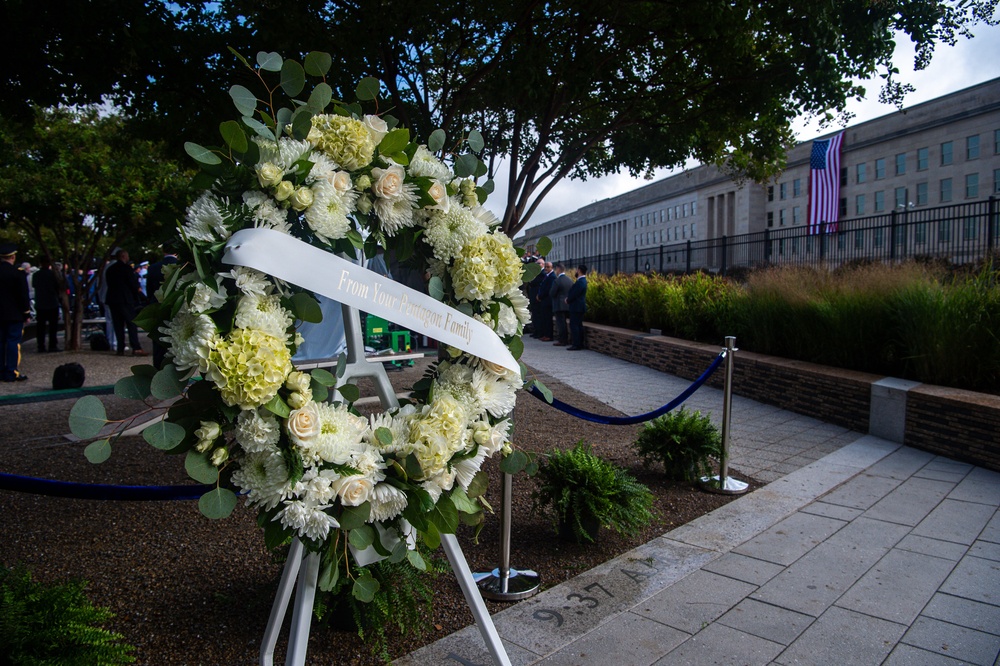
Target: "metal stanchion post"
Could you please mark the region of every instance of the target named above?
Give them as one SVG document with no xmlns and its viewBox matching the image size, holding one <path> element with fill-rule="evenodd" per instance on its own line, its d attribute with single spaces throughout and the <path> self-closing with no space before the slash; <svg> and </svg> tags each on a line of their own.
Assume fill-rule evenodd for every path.
<svg viewBox="0 0 1000 666">
<path fill-rule="evenodd" d="M 725 352 L 726 350 L 722 424 L 722 454 L 720 460 L 720 470 L 719 475 L 711 477 L 704 477 L 700 480 L 700 484 L 703 489 L 712 492 L 722 494 L 741 494 L 747 492 L 748 484 L 728 476 L 728 465 L 730 436 L 733 368 L 734 366 L 735 336 L 726 336 L 725 341 Z"/>
<path fill-rule="evenodd" d="M 483 598 L 498 601 L 516 601 L 535 595 L 540 590 L 540 576 L 535 571 L 514 569 L 510 565 L 510 545 L 512 517 L 512 475 L 504 472 L 502 487 L 500 526 L 500 566 L 492 571 L 472 574 Z"/>
</svg>

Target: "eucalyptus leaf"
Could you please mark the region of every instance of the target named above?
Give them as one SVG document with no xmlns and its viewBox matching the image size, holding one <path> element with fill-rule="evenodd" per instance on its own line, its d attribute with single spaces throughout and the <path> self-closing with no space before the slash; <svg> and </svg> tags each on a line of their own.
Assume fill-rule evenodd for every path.
<svg viewBox="0 0 1000 666">
<path fill-rule="evenodd" d="M 349 531 L 360 528 L 366 524 L 370 517 L 370 504 L 366 502 L 361 505 L 356 507 L 344 507 L 344 508 L 339 520 L 341 528 Z"/>
<path fill-rule="evenodd" d="M 134 400 L 143 400 L 150 395 L 151 376 L 132 375 L 120 379 L 115 383 L 114 390 L 115 395 L 124 398 Z"/>
<path fill-rule="evenodd" d="M 189 450 L 185 458 L 185 469 L 191 478 L 201 483 L 206 484 L 215 483 L 218 479 L 219 472 L 217 467 L 210 463 L 210 451 L 200 453 L 195 450 Z"/>
<path fill-rule="evenodd" d="M 459 487 L 455 487 L 450 496 L 452 501 L 459 512 L 468 513 L 476 513 L 481 511 L 481 507 L 467 495 L 466 491 Z"/>
<path fill-rule="evenodd" d="M 381 83 L 377 78 L 371 77 L 366 77 L 360 81 L 356 89 L 356 96 L 359 101 L 369 101 L 377 98 L 381 88 Z"/>
<path fill-rule="evenodd" d="M 364 525 L 349 531 L 349 541 L 351 545 L 360 550 L 364 550 L 373 544 L 375 539 L 375 531 L 370 525 Z"/>
<path fill-rule="evenodd" d="M 391 446 L 393 439 L 392 431 L 385 427 L 380 427 L 375 430 L 375 435 L 378 441 L 385 447 Z"/>
<path fill-rule="evenodd" d="M 282 57 L 276 52 L 264 52 L 262 51 L 257 53 L 256 59 L 259 66 L 263 69 L 267 71 L 279 72 L 282 69 L 283 61 Z"/>
<path fill-rule="evenodd" d="M 523 353 L 524 347 L 523 339 L 519 337 L 514 337 L 508 345 L 508 348 L 515 360 L 519 359 Z"/>
<path fill-rule="evenodd" d="M 547 256 L 551 252 L 552 246 L 552 242 L 546 235 L 536 241 L 536 248 L 539 254 L 543 256 Z"/>
<path fill-rule="evenodd" d="M 309 97 L 308 106 L 314 114 L 322 113 L 332 100 L 332 89 L 327 83 L 322 82 L 315 87 Z"/>
<path fill-rule="evenodd" d="M 485 142 L 481 133 L 477 130 L 473 130 L 468 133 L 467 142 L 469 147 L 472 152 L 477 153 L 481 152 L 485 146 Z"/>
<path fill-rule="evenodd" d="M 221 164 L 221 159 L 218 155 L 206 148 L 198 144 L 191 142 L 185 142 L 184 145 L 185 152 L 201 165 L 211 166 Z"/>
<path fill-rule="evenodd" d="M 541 264 L 534 262 L 523 266 L 522 282 L 531 282 L 541 271 Z"/>
<path fill-rule="evenodd" d="M 322 321 L 322 313 L 319 304 L 314 296 L 304 292 L 298 292 L 292 298 L 292 305 L 295 316 L 302 321 L 312 323 L 318 323 Z"/>
<path fill-rule="evenodd" d="M 488 194 L 492 194 L 495 189 L 495 183 L 493 179 L 489 179 L 480 186 L 482 190 Z"/>
<path fill-rule="evenodd" d="M 310 372 L 312 378 L 321 384 L 327 387 L 332 387 L 336 385 L 337 381 L 336 377 L 327 370 L 320 368 L 316 368 Z"/>
<path fill-rule="evenodd" d="M 108 439 L 103 439 L 92 442 L 84 450 L 84 454 L 88 461 L 94 464 L 99 464 L 104 462 L 110 457 L 112 450 Z"/>
<path fill-rule="evenodd" d="M 325 386 L 314 380 L 311 380 L 310 385 L 310 389 L 312 393 L 312 398 L 314 402 L 321 403 L 327 402 L 329 398 L 329 389 Z"/>
<path fill-rule="evenodd" d="M 473 478 L 468 487 L 466 493 L 469 498 L 476 498 L 482 496 L 488 488 L 489 480 L 489 476 L 487 472 L 481 469 Z"/>
<path fill-rule="evenodd" d="M 511 453 L 502 459 L 499 466 L 502 471 L 509 474 L 515 474 L 523 470 L 528 463 L 528 457 L 521 451 L 516 450 Z"/>
<path fill-rule="evenodd" d="M 332 591 L 338 583 L 340 574 L 339 567 L 339 562 L 332 558 L 324 560 L 317 580 L 320 590 L 327 592 Z"/>
<path fill-rule="evenodd" d="M 77 401 L 72 408 L 69 417 L 69 425 L 72 433 L 81 439 L 89 439 L 98 435 L 107 422 L 106 411 L 104 405 L 97 396 L 84 396 Z"/>
<path fill-rule="evenodd" d="M 298 140 L 304 140 L 307 136 L 312 127 L 312 112 L 306 107 L 301 107 L 292 114 L 292 136 Z"/>
<path fill-rule="evenodd" d="M 427 571 L 427 566 L 426 562 L 419 552 L 415 550 L 408 550 L 406 556 L 409 563 L 415 568 L 421 571 Z"/>
<path fill-rule="evenodd" d="M 436 300 L 443 301 L 444 297 L 444 287 L 443 282 L 440 277 L 435 275 L 431 277 L 428 283 L 428 294 Z"/>
<path fill-rule="evenodd" d="M 352 591 L 352 595 L 358 600 L 364 603 L 371 603 L 380 586 L 377 580 L 375 580 L 367 570 L 363 569 L 361 575 L 355 580 Z"/>
<path fill-rule="evenodd" d="M 395 129 L 387 133 L 378 146 L 379 152 L 384 155 L 391 155 L 402 151 L 409 142 L 409 131 L 403 127 L 399 129 Z"/>
<path fill-rule="evenodd" d="M 432 152 L 436 153 L 442 150 L 444 147 L 446 139 L 446 133 L 441 129 L 435 129 L 428 138 L 427 143 L 427 148 Z"/>
<path fill-rule="evenodd" d="M 285 127 L 291 123 L 293 114 L 292 110 L 285 107 L 278 109 L 275 120 L 276 126 L 276 133 L 279 135 L 284 132 Z"/>
<path fill-rule="evenodd" d="M 169 399 L 181 395 L 184 385 L 184 380 L 180 374 L 172 364 L 167 364 L 153 377 L 150 388 L 152 396 L 161 400 Z"/>
<path fill-rule="evenodd" d="M 296 97 L 303 89 L 305 85 L 305 73 L 302 66 L 297 62 L 293 60 L 285 60 L 282 64 L 281 68 L 280 85 L 283 91 L 290 97 Z"/>
<path fill-rule="evenodd" d="M 239 113 L 243 116 L 253 116 L 256 110 L 258 101 L 255 95 L 248 89 L 241 85 L 234 85 L 229 89 L 229 94 Z"/>
<path fill-rule="evenodd" d="M 360 398 L 360 390 L 355 384 L 345 384 L 344 385 L 337 387 L 337 391 L 343 396 L 345 400 L 352 403 L 356 401 Z"/>
<path fill-rule="evenodd" d="M 185 429 L 180 425 L 165 420 L 161 420 L 149 425 L 143 429 L 143 437 L 145 441 L 156 448 L 163 450 L 169 450 L 174 448 L 182 442 L 186 435 Z"/>
<path fill-rule="evenodd" d="M 271 400 L 264 405 L 265 408 L 281 418 L 288 418 L 291 410 L 287 404 L 278 393 Z"/>
<path fill-rule="evenodd" d="M 550 389 L 541 382 L 535 379 L 534 383 L 534 387 L 538 389 L 539 393 L 540 391 L 548 404 L 552 404 L 553 400 L 553 395 Z"/>
<path fill-rule="evenodd" d="M 470 153 L 466 153 L 458 156 L 455 162 L 454 169 L 456 176 L 464 178 L 473 176 L 475 174 L 479 164 L 479 159 Z"/>
<path fill-rule="evenodd" d="M 242 118 L 243 123 L 256 134 L 261 137 L 273 141 L 275 140 L 275 136 L 271 129 L 261 122 L 249 116 L 245 115 Z"/>
<path fill-rule="evenodd" d="M 317 76 L 321 77 L 326 75 L 329 71 L 332 65 L 332 59 L 330 54 L 324 52 L 314 51 L 307 54 L 304 59 L 304 69 L 306 73 L 312 76 Z"/>
<path fill-rule="evenodd" d="M 237 121 L 229 120 L 220 124 L 220 132 L 224 141 L 229 148 L 238 153 L 242 153 L 246 151 L 248 146 L 248 140 L 245 132 Z"/>
<path fill-rule="evenodd" d="M 201 496 L 198 503 L 201 513 L 211 519 L 220 519 L 228 517 L 234 509 L 237 503 L 237 496 L 233 491 L 222 488 L 217 488 Z"/>
<path fill-rule="evenodd" d="M 409 551 L 405 540 L 398 540 L 395 544 L 388 560 L 392 565 L 400 562 L 405 558 L 406 558 Z"/>
</svg>

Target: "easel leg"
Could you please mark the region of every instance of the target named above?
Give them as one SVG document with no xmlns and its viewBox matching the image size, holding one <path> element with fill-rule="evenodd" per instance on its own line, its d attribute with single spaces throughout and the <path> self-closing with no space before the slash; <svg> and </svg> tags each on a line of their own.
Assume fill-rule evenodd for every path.
<svg viewBox="0 0 1000 666">
<path fill-rule="evenodd" d="M 294 539 L 291 545 L 261 644 L 259 659 L 259 666 L 273 666 L 273 655 L 276 644 L 298 574 L 302 560 L 303 545 L 298 539 Z"/>
<path fill-rule="evenodd" d="M 299 575 L 290 633 L 288 650 L 286 657 L 285 666 L 304 666 L 307 650 L 320 562 L 320 555 L 316 553 L 308 553 L 303 559 L 304 569 Z"/>
<path fill-rule="evenodd" d="M 454 572 L 488 650 L 496 666 L 512 666 L 506 653 L 500 638 L 478 589 L 473 579 L 472 573 L 454 534 L 446 534 L 441 536 L 442 546 Z"/>
</svg>

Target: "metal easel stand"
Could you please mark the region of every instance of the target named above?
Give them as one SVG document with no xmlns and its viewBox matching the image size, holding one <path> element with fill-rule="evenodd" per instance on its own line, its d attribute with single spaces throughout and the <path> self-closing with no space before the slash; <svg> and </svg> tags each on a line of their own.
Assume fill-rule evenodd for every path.
<svg viewBox="0 0 1000 666">
<path fill-rule="evenodd" d="M 503 478 L 500 520 L 500 566 L 488 572 L 474 573 L 473 577 L 483 597 L 496 601 L 516 601 L 535 595 L 540 589 L 541 580 L 538 573 L 532 570 L 518 570 L 510 566 L 510 554 L 512 511 L 511 501 L 512 495 L 512 474 L 504 473 Z"/>
<path fill-rule="evenodd" d="M 734 355 L 737 350 L 734 336 L 726 336 L 724 350 L 726 351 L 722 425 L 722 454 L 720 460 L 720 473 L 716 476 L 700 478 L 700 485 L 704 490 L 715 493 L 735 495 L 747 492 L 749 485 L 743 482 L 728 476 L 728 466 L 730 435 L 732 392 L 732 382 L 734 362 Z"/>
<path fill-rule="evenodd" d="M 286 666 L 304 666 L 318 577 L 320 560 L 319 554 L 305 552 L 304 546 L 298 539 L 294 539 L 288 556 L 261 645 L 259 666 L 273 666 L 273 653 L 297 578 L 297 587 L 285 663 Z M 477 589 L 467 562 L 455 536 L 450 534 L 441 536 L 443 549 L 453 570 L 489 652 L 497 666 L 512 666 L 483 600 Z M 343 305 L 343 309 L 347 349 L 347 361 L 345 371 L 338 383 L 342 384 L 352 379 L 367 377 L 373 379 L 383 409 L 398 408 L 399 404 L 382 362 L 370 362 L 365 359 L 359 312 L 356 308 Z"/>
</svg>

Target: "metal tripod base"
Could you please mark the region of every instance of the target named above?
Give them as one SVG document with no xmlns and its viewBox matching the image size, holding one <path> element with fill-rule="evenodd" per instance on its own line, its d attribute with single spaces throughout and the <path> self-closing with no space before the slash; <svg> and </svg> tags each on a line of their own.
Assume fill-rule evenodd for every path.
<svg viewBox="0 0 1000 666">
<path fill-rule="evenodd" d="M 724 483 L 720 484 L 720 477 L 717 475 L 710 477 L 702 477 L 699 483 L 700 487 L 704 490 L 718 494 L 723 494 L 734 495 L 746 493 L 749 487 L 749 484 L 727 476 Z"/>
<path fill-rule="evenodd" d="M 541 579 L 539 574 L 532 570 L 518 570 L 513 568 L 509 569 L 507 576 L 501 575 L 501 569 L 497 568 L 490 572 L 474 573 L 473 577 L 482 596 L 487 599 L 494 601 L 515 601 L 524 599 L 534 595 L 540 590 Z"/>
</svg>

